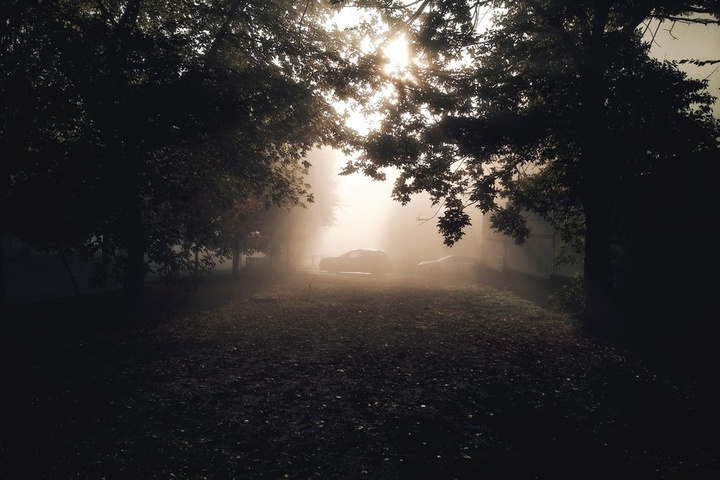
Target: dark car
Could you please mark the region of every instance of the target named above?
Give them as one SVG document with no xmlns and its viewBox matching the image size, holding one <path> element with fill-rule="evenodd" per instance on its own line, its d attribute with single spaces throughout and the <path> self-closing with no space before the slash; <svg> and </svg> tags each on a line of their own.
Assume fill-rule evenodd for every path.
<svg viewBox="0 0 720 480">
<path fill-rule="evenodd" d="M 339 256 L 323 258 L 319 264 L 319 269 L 333 273 L 344 272 L 358 272 L 378 274 L 385 274 L 392 271 L 392 261 L 386 252 L 379 250 L 356 249 Z"/>
<path fill-rule="evenodd" d="M 480 263 L 478 257 L 463 255 L 449 255 L 433 261 L 425 261 L 418 264 L 417 269 L 418 273 L 428 275 L 441 275 L 464 276 L 470 275 L 475 272 Z"/>
</svg>

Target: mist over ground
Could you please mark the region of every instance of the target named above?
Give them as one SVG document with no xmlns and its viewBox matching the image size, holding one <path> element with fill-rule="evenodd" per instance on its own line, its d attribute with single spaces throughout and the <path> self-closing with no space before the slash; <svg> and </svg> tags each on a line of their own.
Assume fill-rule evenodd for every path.
<svg viewBox="0 0 720 480">
<path fill-rule="evenodd" d="M 317 258 L 340 255 L 354 249 L 378 249 L 386 251 L 393 259 L 396 271 L 410 271 L 421 261 L 432 260 L 451 254 L 480 255 L 481 216 L 478 210 L 473 217 L 473 225 L 467 229 L 465 238 L 452 247 L 447 247 L 437 229 L 437 214 L 441 207 L 433 206 L 427 194 L 416 195 L 407 206 L 392 199 L 392 191 L 396 173 L 390 169 L 386 171 L 387 177 L 386 181 L 377 181 L 359 173 L 346 176 L 338 175 L 349 159 L 342 152 L 323 148 L 312 153 L 309 157 L 314 169 L 318 170 L 315 175 L 329 180 L 323 182 L 324 187 L 317 187 L 314 183 L 312 190 L 317 201 L 322 201 L 327 196 L 336 196 L 336 204 L 334 212 L 334 224 L 325 228 L 310 245 L 308 255 Z"/>
</svg>

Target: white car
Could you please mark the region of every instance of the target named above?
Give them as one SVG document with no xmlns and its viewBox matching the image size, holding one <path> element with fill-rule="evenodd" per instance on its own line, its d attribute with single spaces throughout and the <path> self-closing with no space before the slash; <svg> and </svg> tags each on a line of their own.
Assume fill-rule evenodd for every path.
<svg viewBox="0 0 720 480">
<path fill-rule="evenodd" d="M 437 275 L 464 276 L 474 274 L 480 264 L 479 258 L 473 256 L 463 255 L 449 255 L 433 261 L 426 261 L 422 262 L 417 265 L 417 272 L 424 275 Z"/>
</svg>

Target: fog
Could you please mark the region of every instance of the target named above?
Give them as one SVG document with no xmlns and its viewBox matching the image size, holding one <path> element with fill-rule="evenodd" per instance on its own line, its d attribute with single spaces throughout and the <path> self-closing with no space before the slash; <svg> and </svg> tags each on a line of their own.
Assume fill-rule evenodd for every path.
<svg viewBox="0 0 720 480">
<path fill-rule="evenodd" d="M 326 227 L 313 242 L 308 253 L 315 259 L 340 255 L 350 250 L 359 248 L 384 250 L 392 257 L 397 271 L 410 271 L 420 261 L 436 259 L 452 253 L 479 255 L 481 217 L 478 211 L 473 220 L 473 225 L 467 229 L 465 238 L 451 248 L 444 245 L 443 240 L 436 227 L 438 206 L 433 206 L 428 196 L 424 194 L 416 195 L 410 204 L 404 206 L 392 199 L 392 187 L 397 174 L 394 170 L 386 170 L 387 180 L 376 181 L 360 173 L 344 176 L 338 175 L 349 159 L 339 151 L 324 149 L 312 153 L 309 158 L 314 168 L 320 171 L 316 175 L 324 177 L 329 174 L 333 180 L 332 191 L 319 189 L 313 184 L 313 193 L 317 201 L 323 201 L 325 196 L 335 197 L 334 224 Z"/>
</svg>

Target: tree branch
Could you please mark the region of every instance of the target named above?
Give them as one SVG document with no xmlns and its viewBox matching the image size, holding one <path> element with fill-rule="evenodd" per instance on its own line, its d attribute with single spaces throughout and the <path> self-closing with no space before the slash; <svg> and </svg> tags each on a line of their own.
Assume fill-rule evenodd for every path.
<svg viewBox="0 0 720 480">
<path fill-rule="evenodd" d="M 559 35 L 562 42 L 568 50 L 568 52 L 576 62 L 578 66 L 582 64 L 582 56 L 580 51 L 570 35 L 559 20 L 557 16 L 551 15 L 537 0 L 528 0 L 528 3 L 533 10 L 554 30 L 557 35 Z"/>
<path fill-rule="evenodd" d="M 101 0 L 96 0 L 96 4 L 102 14 L 106 19 L 109 23 L 111 23 L 114 27 L 118 27 L 117 21 L 115 19 Z"/>
<path fill-rule="evenodd" d="M 417 221 L 419 222 L 418 226 L 422 225 L 437 217 L 445 204 L 445 200 L 444 199 L 438 207 L 434 214 L 427 218 L 423 218 L 419 216 L 417 217 Z"/>
<path fill-rule="evenodd" d="M 232 4 L 228 12 L 225 20 L 219 29 L 208 50 L 203 68 L 203 74 L 207 73 L 220 47 L 220 45 L 223 40 L 229 33 L 231 24 L 238 16 L 240 5 L 240 1 L 236 0 Z"/>
<path fill-rule="evenodd" d="M 124 30 L 129 26 L 136 23 L 143 0 L 129 0 L 121 17 L 119 22 L 117 24 L 120 30 Z"/>
<path fill-rule="evenodd" d="M 656 18 L 666 19 L 671 21 L 685 23 L 690 24 L 713 25 L 720 25 L 720 19 L 702 18 L 695 18 L 675 16 L 670 15 L 668 16 L 657 16 Z"/>
</svg>

